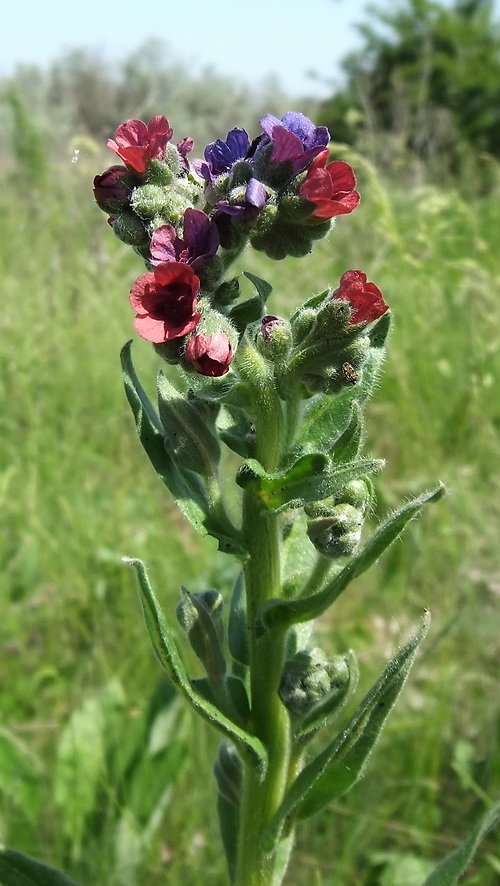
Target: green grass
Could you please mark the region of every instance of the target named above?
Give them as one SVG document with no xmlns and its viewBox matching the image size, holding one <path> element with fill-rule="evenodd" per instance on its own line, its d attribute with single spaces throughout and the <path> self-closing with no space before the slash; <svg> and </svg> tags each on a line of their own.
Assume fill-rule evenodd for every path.
<svg viewBox="0 0 500 886">
<path fill-rule="evenodd" d="M 169 705 L 170 727 L 159 721 L 154 734 L 179 738 L 179 757 L 163 764 L 169 795 L 140 811 L 155 788 L 149 772 L 138 769 L 130 786 L 134 750 L 151 748 L 153 720 L 139 729 L 162 675 L 146 638 L 132 574 L 119 561 L 123 554 L 145 559 L 167 609 L 175 606 L 181 582 L 193 590 L 229 587 L 234 571 L 212 541 L 191 535 L 140 450 L 121 385 L 118 351 L 133 332 L 127 290 L 142 269 L 140 260 L 115 239 L 91 199 L 90 181 L 100 162 L 85 158 L 66 170 L 51 170 L 46 190 L 25 194 L 12 178 L 1 187 L 0 281 L 2 290 L 0 377 L 1 626 L 0 841 L 64 869 L 84 886 L 175 883 L 224 886 L 225 876 L 214 811 L 211 768 L 217 740 L 183 708 Z M 387 459 L 387 468 L 377 481 L 377 517 L 409 495 L 444 480 L 451 494 L 416 521 L 367 578 L 357 582 L 318 626 L 318 638 L 332 653 L 354 647 L 360 659 L 362 688 L 369 683 L 427 606 L 434 613 L 431 635 L 363 781 L 334 808 L 299 830 L 296 855 L 286 883 L 298 886 L 418 886 L 425 874 L 411 875 L 415 859 L 439 857 L 466 835 L 468 821 L 482 810 L 485 794 L 496 795 L 500 785 L 498 662 L 500 640 L 498 530 L 500 523 L 499 423 L 500 195 L 465 202 L 457 193 L 427 187 L 411 191 L 383 182 L 362 158 L 351 158 L 359 176 L 364 203 L 306 258 L 273 264 L 250 250 L 239 264 L 270 279 L 276 290 L 268 308 L 278 313 L 337 280 L 346 268 L 361 268 L 382 290 L 396 317 L 384 377 L 369 410 L 367 451 Z M 89 815 L 71 825 L 58 797 L 71 802 L 71 783 L 63 778 L 63 738 L 78 711 L 103 751 L 99 771 L 89 773 Z M 491 886 L 499 881 L 500 859 L 493 837 L 463 882 L 468 886 Z M 152 388 L 158 364 L 147 342 L 134 342 L 137 369 Z M 133 842 L 154 806 L 159 817 L 140 850 Z M 73 798 L 75 822 L 82 806 Z"/>
</svg>

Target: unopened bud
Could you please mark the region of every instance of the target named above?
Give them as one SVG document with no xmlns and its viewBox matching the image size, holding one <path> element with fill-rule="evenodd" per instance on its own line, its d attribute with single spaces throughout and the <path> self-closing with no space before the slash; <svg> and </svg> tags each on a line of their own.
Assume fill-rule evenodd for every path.
<svg viewBox="0 0 500 886">
<path fill-rule="evenodd" d="M 120 212 L 120 213 L 113 218 L 112 225 L 113 231 L 118 238 L 125 243 L 137 247 L 147 244 L 149 240 L 148 235 L 143 223 L 134 212 L 130 211 Z"/>
<path fill-rule="evenodd" d="M 278 693 L 282 702 L 294 715 L 303 716 L 313 707 L 323 700 L 333 692 L 341 696 L 345 687 L 349 682 L 349 668 L 346 659 L 342 656 L 335 656 L 332 660 L 327 659 L 322 650 L 316 648 L 309 650 L 301 650 L 285 664 Z"/>
<path fill-rule="evenodd" d="M 358 509 L 349 504 L 340 504 L 330 508 L 326 507 L 322 508 L 321 503 L 317 503 L 314 515 L 310 513 L 312 509 L 308 507 L 308 512 L 311 517 L 307 524 L 307 533 L 309 538 L 318 551 L 325 556 L 332 557 L 349 556 L 355 551 L 360 541 L 363 517 Z"/>
<path fill-rule="evenodd" d="M 290 324 L 287 320 L 271 315 L 267 315 L 262 319 L 260 328 L 256 336 L 256 343 L 259 350 L 263 356 L 273 362 L 282 360 L 286 358 L 291 348 L 292 342 L 292 333 Z"/>
</svg>

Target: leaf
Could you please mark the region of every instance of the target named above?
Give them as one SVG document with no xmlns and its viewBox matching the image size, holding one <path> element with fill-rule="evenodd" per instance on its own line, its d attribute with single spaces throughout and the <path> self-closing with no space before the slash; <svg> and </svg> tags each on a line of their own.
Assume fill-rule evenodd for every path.
<svg viewBox="0 0 500 886">
<path fill-rule="evenodd" d="M 476 823 L 469 837 L 443 859 L 438 864 L 421 886 L 455 886 L 473 858 L 480 843 L 489 831 L 500 824 L 500 799 L 498 799 L 484 814 Z"/>
<path fill-rule="evenodd" d="M 165 433 L 159 418 L 136 374 L 131 357 L 131 340 L 122 347 L 121 358 L 126 394 L 134 415 L 139 438 L 157 474 L 175 498 L 179 508 L 194 529 L 203 535 L 209 534 L 219 541 L 219 550 L 237 555 L 245 553 L 239 533 L 229 522 L 224 522 L 216 518 L 211 510 L 206 490 L 200 477 L 191 471 L 179 469 L 165 447 Z"/>
<path fill-rule="evenodd" d="M 266 473 L 260 464 L 255 459 L 248 459 L 240 468 L 236 477 L 237 483 L 244 488 L 251 487 L 266 509 L 277 515 L 286 509 L 302 507 L 307 502 L 322 500 L 338 492 L 349 482 L 381 469 L 385 463 L 380 459 L 362 458 L 338 467 L 332 466 L 329 458 L 324 453 L 310 453 L 300 458 L 284 472 L 274 474 Z"/>
<path fill-rule="evenodd" d="M 427 632 L 430 618 L 427 613 L 422 628 L 389 662 L 381 676 L 364 698 L 341 733 L 301 771 L 291 786 L 282 803 L 263 835 L 263 847 L 266 852 L 271 852 L 279 838 L 285 822 L 296 816 L 302 819 L 314 814 L 326 805 L 338 799 L 348 791 L 360 777 L 387 718 L 403 686 L 414 659 L 417 648 Z"/>
<path fill-rule="evenodd" d="M 12 803 L 26 818 L 32 824 L 36 824 L 41 802 L 41 774 L 43 770 L 41 763 L 32 751 L 16 736 L 6 729 L 1 728 L 0 733 L 0 769 L 1 777 L 0 792 L 2 796 L 2 804 L 7 810 Z"/>
<path fill-rule="evenodd" d="M 245 591 L 244 574 L 242 570 L 238 576 L 234 585 L 230 600 L 230 607 L 228 621 L 228 647 L 233 660 L 244 666 L 249 665 L 249 654 Z"/>
<path fill-rule="evenodd" d="M 163 372 L 159 372 L 157 380 L 159 412 L 165 435 L 165 445 L 180 468 L 193 471 L 207 477 L 214 473 L 220 459 L 220 448 L 217 438 L 204 420 L 199 411 L 185 398 L 177 390 L 168 380 Z"/>
<path fill-rule="evenodd" d="M 174 784 L 189 756 L 188 742 L 184 739 L 177 739 L 170 742 L 168 746 L 154 753 L 147 752 L 143 754 L 141 761 L 135 771 L 127 792 L 127 804 L 142 827 L 146 827 L 157 806 L 161 803 L 166 790 Z"/>
<path fill-rule="evenodd" d="M 80 858 L 83 841 L 88 817 L 95 808 L 96 796 L 101 783 L 104 768 L 109 718 L 115 708 L 124 704 L 119 684 L 112 680 L 98 691 L 84 700 L 80 707 L 73 711 L 63 729 L 58 743 L 54 783 L 54 800 L 63 813 L 62 822 L 63 833 L 71 843 L 72 858 Z"/>
<path fill-rule="evenodd" d="M 341 463 L 346 464 L 354 460 L 358 456 L 361 446 L 363 434 L 363 415 L 358 402 L 355 399 L 352 404 L 352 408 L 351 417 L 349 423 L 332 448 L 332 454 L 336 465 Z"/>
<path fill-rule="evenodd" d="M 220 831 L 228 868 L 229 878 L 231 885 L 234 881 L 236 871 L 240 813 L 238 809 L 224 796 L 218 792 L 217 801 L 217 809 Z"/>
<path fill-rule="evenodd" d="M 77 886 L 74 882 L 69 880 L 63 873 L 23 854 L 10 849 L 0 849 L 0 883 L 4 886 Z"/>
<path fill-rule="evenodd" d="M 258 294 L 264 303 L 270 295 L 273 288 L 271 284 L 267 281 L 249 272 L 244 272 L 244 276 L 252 282 L 256 289 Z"/>
<path fill-rule="evenodd" d="M 250 754 L 263 774 L 267 765 L 267 752 L 259 739 L 251 735 L 237 725 L 226 716 L 213 704 L 195 691 L 188 676 L 167 622 L 151 587 L 144 564 L 138 559 L 124 558 L 124 562 L 135 568 L 141 593 L 141 600 L 149 633 L 155 652 L 177 690 L 188 700 L 197 713 L 219 730 L 242 751 Z"/>
<path fill-rule="evenodd" d="M 318 592 L 307 597 L 291 600 L 270 600 L 262 609 L 259 618 L 265 628 L 272 629 L 282 629 L 301 622 L 317 618 L 332 604 L 352 581 L 367 571 L 386 549 L 400 534 L 411 519 L 418 514 L 425 504 L 440 500 L 445 493 L 445 486 L 441 484 L 430 493 L 424 493 L 404 505 L 381 524 L 341 571 Z"/>
</svg>

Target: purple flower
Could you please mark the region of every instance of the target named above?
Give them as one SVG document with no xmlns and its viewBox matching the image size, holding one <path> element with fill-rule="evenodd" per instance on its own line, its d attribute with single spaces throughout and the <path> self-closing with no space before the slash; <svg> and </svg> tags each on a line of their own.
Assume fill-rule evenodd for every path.
<svg viewBox="0 0 500 886">
<path fill-rule="evenodd" d="M 150 244 L 151 262 L 154 266 L 163 263 L 172 261 L 188 264 L 197 272 L 201 271 L 215 254 L 219 245 L 219 235 L 216 225 L 200 210 L 189 208 L 184 212 L 183 238 L 179 238 L 174 227 L 170 225 L 164 225 L 155 230 Z"/>
<path fill-rule="evenodd" d="M 231 203 L 226 200 L 220 201 L 215 205 L 217 209 L 226 214 L 240 218 L 244 218 L 249 221 L 256 218 L 266 203 L 267 193 L 266 189 L 262 183 L 255 178 L 252 177 L 249 181 L 240 202 Z"/>
<path fill-rule="evenodd" d="M 250 146 L 250 141 L 247 133 L 244 129 L 236 128 L 228 132 L 226 140 L 218 139 L 206 147 L 204 152 L 205 162 L 201 161 L 194 161 L 195 168 L 205 180 L 211 182 L 217 176 L 225 172 L 229 171 L 236 161 L 245 158 Z"/>
<path fill-rule="evenodd" d="M 271 114 L 266 115 L 259 121 L 267 139 L 263 137 L 259 147 L 263 147 L 270 142 L 274 145 L 271 157 L 273 163 L 280 163 L 287 162 L 291 163 L 293 173 L 296 174 L 306 168 L 310 161 L 322 151 L 330 140 L 330 134 L 327 128 L 323 126 L 317 128 L 311 120 L 301 113 L 292 111 L 286 113 L 281 120 Z"/>
</svg>

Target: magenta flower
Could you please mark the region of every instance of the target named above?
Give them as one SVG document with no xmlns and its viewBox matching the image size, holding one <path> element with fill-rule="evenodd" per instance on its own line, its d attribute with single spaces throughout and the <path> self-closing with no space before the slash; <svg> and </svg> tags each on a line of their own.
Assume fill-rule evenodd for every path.
<svg viewBox="0 0 500 886">
<path fill-rule="evenodd" d="M 156 265 L 161 263 L 174 261 L 188 264 L 197 272 L 201 271 L 215 254 L 219 246 L 219 235 L 217 227 L 202 211 L 189 208 L 184 212 L 183 238 L 179 238 L 174 227 L 170 225 L 161 225 L 153 234 L 150 247 L 151 257 L 151 264 Z"/>
<path fill-rule="evenodd" d="M 381 292 L 375 284 L 367 281 L 367 275 L 358 270 L 350 270 L 345 272 L 340 281 L 339 287 L 333 295 L 334 299 L 348 302 L 353 310 L 348 323 L 372 322 L 382 316 L 390 308 L 385 303 Z"/>
<path fill-rule="evenodd" d="M 259 121 L 269 141 L 263 137 L 260 147 L 271 141 L 273 145 L 271 159 L 273 163 L 280 163 L 287 162 L 291 163 L 293 173 L 296 174 L 306 168 L 310 161 L 324 150 L 330 139 L 330 135 L 326 126 L 318 127 L 306 116 L 298 112 L 291 111 L 285 114 L 280 120 L 270 113 L 266 115 Z"/>
<path fill-rule="evenodd" d="M 352 212 L 360 204 L 360 194 L 355 190 L 356 178 L 350 165 L 343 161 L 334 161 L 326 165 L 329 155 L 328 151 L 322 151 L 313 161 L 308 171 L 306 178 L 299 189 L 299 196 L 316 205 L 312 215 L 318 218 L 326 219 Z"/>
<path fill-rule="evenodd" d="M 136 172 L 142 175 L 145 171 L 149 160 L 154 159 L 165 160 L 167 146 L 171 139 L 173 132 L 166 117 L 162 116 L 153 117 L 147 126 L 143 121 L 134 119 L 126 122 L 119 126 L 116 132 L 116 141 L 109 139 L 107 145 L 130 167 Z"/>
<path fill-rule="evenodd" d="M 233 356 L 231 345 L 227 336 L 224 332 L 217 332 L 210 336 L 199 334 L 193 334 L 189 339 L 184 353 L 185 358 L 200 374 L 211 377 L 219 377 L 227 373 Z"/>
<path fill-rule="evenodd" d="M 134 282 L 130 294 L 130 304 L 136 312 L 134 327 L 141 337 L 153 343 L 161 343 L 184 336 L 194 329 L 201 316 L 196 310 L 197 296 L 200 286 L 200 281 L 189 265 L 172 261 L 157 266 L 152 273 L 145 273 Z"/>
</svg>

